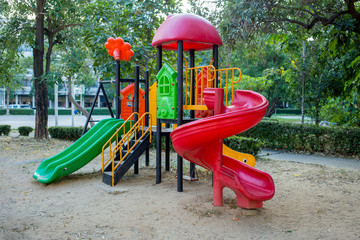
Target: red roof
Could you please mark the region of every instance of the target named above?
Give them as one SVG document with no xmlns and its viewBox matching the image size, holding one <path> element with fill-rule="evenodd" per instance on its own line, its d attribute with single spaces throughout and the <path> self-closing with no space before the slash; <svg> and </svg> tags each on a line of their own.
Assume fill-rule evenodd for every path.
<svg viewBox="0 0 360 240">
<path fill-rule="evenodd" d="M 183 50 L 186 51 L 193 49 L 197 51 L 211 49 L 215 45 L 222 46 L 222 40 L 216 28 L 207 20 L 199 16 L 191 14 L 182 14 L 170 16 L 165 20 L 157 30 L 153 39 L 152 44 L 153 47 L 162 46 L 163 49 L 168 50 L 177 50 L 177 41 L 182 39 L 183 43 Z"/>
</svg>

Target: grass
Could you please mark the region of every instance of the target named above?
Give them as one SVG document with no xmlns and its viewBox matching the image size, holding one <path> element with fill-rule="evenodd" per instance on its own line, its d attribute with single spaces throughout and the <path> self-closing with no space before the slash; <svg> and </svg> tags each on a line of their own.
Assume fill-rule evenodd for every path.
<svg viewBox="0 0 360 240">
<path fill-rule="evenodd" d="M 279 121 L 280 122 L 296 123 L 300 123 L 301 121 L 301 116 L 299 115 L 280 114 L 276 114 L 276 117 L 274 114 L 271 118 L 271 119 L 275 119 Z M 305 123 L 310 123 L 310 120 L 306 118 L 305 121 Z"/>
</svg>

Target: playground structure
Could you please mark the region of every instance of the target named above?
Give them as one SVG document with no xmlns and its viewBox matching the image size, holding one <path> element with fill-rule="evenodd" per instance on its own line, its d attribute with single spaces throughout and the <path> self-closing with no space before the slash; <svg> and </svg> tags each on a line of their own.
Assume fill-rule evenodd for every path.
<svg viewBox="0 0 360 240">
<path fill-rule="evenodd" d="M 107 103 L 108 102 L 103 85 L 108 82 L 100 83 L 88 118 L 81 138 L 62 153 L 44 161 L 34 175 L 40 182 L 51 182 L 80 168 L 102 152 L 103 183 L 114 186 L 129 169 L 134 165 L 134 174 L 138 174 L 138 158 L 145 152 L 146 165 L 149 165 L 149 149 L 152 133 L 156 133 L 156 184 L 161 183 L 161 172 L 162 168 L 161 151 L 162 136 L 165 136 L 165 170 L 170 170 L 170 137 L 177 154 L 177 191 L 183 192 L 183 158 L 190 160 L 190 179 L 195 179 L 195 164 L 213 171 L 214 199 L 214 206 L 222 206 L 222 189 L 227 186 L 234 191 L 237 197 L 237 206 L 245 208 L 260 208 L 263 202 L 272 198 L 274 194 L 274 184 L 270 175 L 254 168 L 255 164 L 254 156 L 232 150 L 223 144 L 223 139 L 246 130 L 256 125 L 265 114 L 268 104 L 264 97 L 255 92 L 234 90 L 234 85 L 241 80 L 241 72 L 239 68 L 218 69 L 218 47 L 222 45 L 221 37 L 214 26 L 204 18 L 189 14 L 182 14 L 168 17 L 156 32 L 151 45 L 157 49 L 157 81 L 149 88 L 149 77 L 147 72 L 144 80 L 139 80 L 139 67 L 135 66 L 135 79 L 120 79 L 120 60 L 129 60 L 133 54 L 130 44 L 124 43 L 122 39 L 109 38 L 105 46 L 116 61 L 116 110 L 115 119 L 110 107 L 108 106 L 112 118 L 101 121 L 87 132 L 86 131 L 98 94 L 102 89 Z M 213 49 L 213 65 L 203 66 L 195 66 L 195 52 Z M 177 70 L 162 61 L 162 50 L 177 51 Z M 75 157 L 85 148 L 92 154 L 84 160 Z M 184 51 L 189 51 L 189 67 L 186 61 L 185 78 L 183 73 L 184 61 Z M 132 82 L 129 86 L 121 90 L 119 82 Z M 145 92 L 139 88 L 140 81 L 145 83 Z M 190 118 L 184 118 L 184 110 L 189 110 Z M 151 127 L 156 123 L 156 128 Z M 108 133 L 102 136 L 102 132 Z"/>
</svg>

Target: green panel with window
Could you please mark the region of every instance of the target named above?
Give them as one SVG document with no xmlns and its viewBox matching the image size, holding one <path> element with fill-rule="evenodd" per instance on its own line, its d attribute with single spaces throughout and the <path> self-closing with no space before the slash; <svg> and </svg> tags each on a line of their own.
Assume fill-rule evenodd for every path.
<svg viewBox="0 0 360 240">
<path fill-rule="evenodd" d="M 177 73 L 169 64 L 165 63 L 164 64 L 158 73 L 156 77 L 158 81 L 157 88 L 157 118 L 162 119 L 177 119 L 177 77 Z"/>
</svg>

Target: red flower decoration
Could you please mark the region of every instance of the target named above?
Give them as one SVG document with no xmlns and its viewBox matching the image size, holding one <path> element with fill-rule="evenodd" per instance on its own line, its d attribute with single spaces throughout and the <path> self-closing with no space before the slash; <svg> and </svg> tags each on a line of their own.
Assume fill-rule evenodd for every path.
<svg viewBox="0 0 360 240">
<path fill-rule="evenodd" d="M 123 41 L 123 39 L 119 37 L 115 39 L 111 37 L 110 37 L 105 44 L 105 46 L 108 50 L 108 54 L 111 56 L 113 56 L 115 60 L 120 60 L 129 61 L 134 54 L 134 53 L 131 49 L 131 45 L 128 43 Z"/>
</svg>

